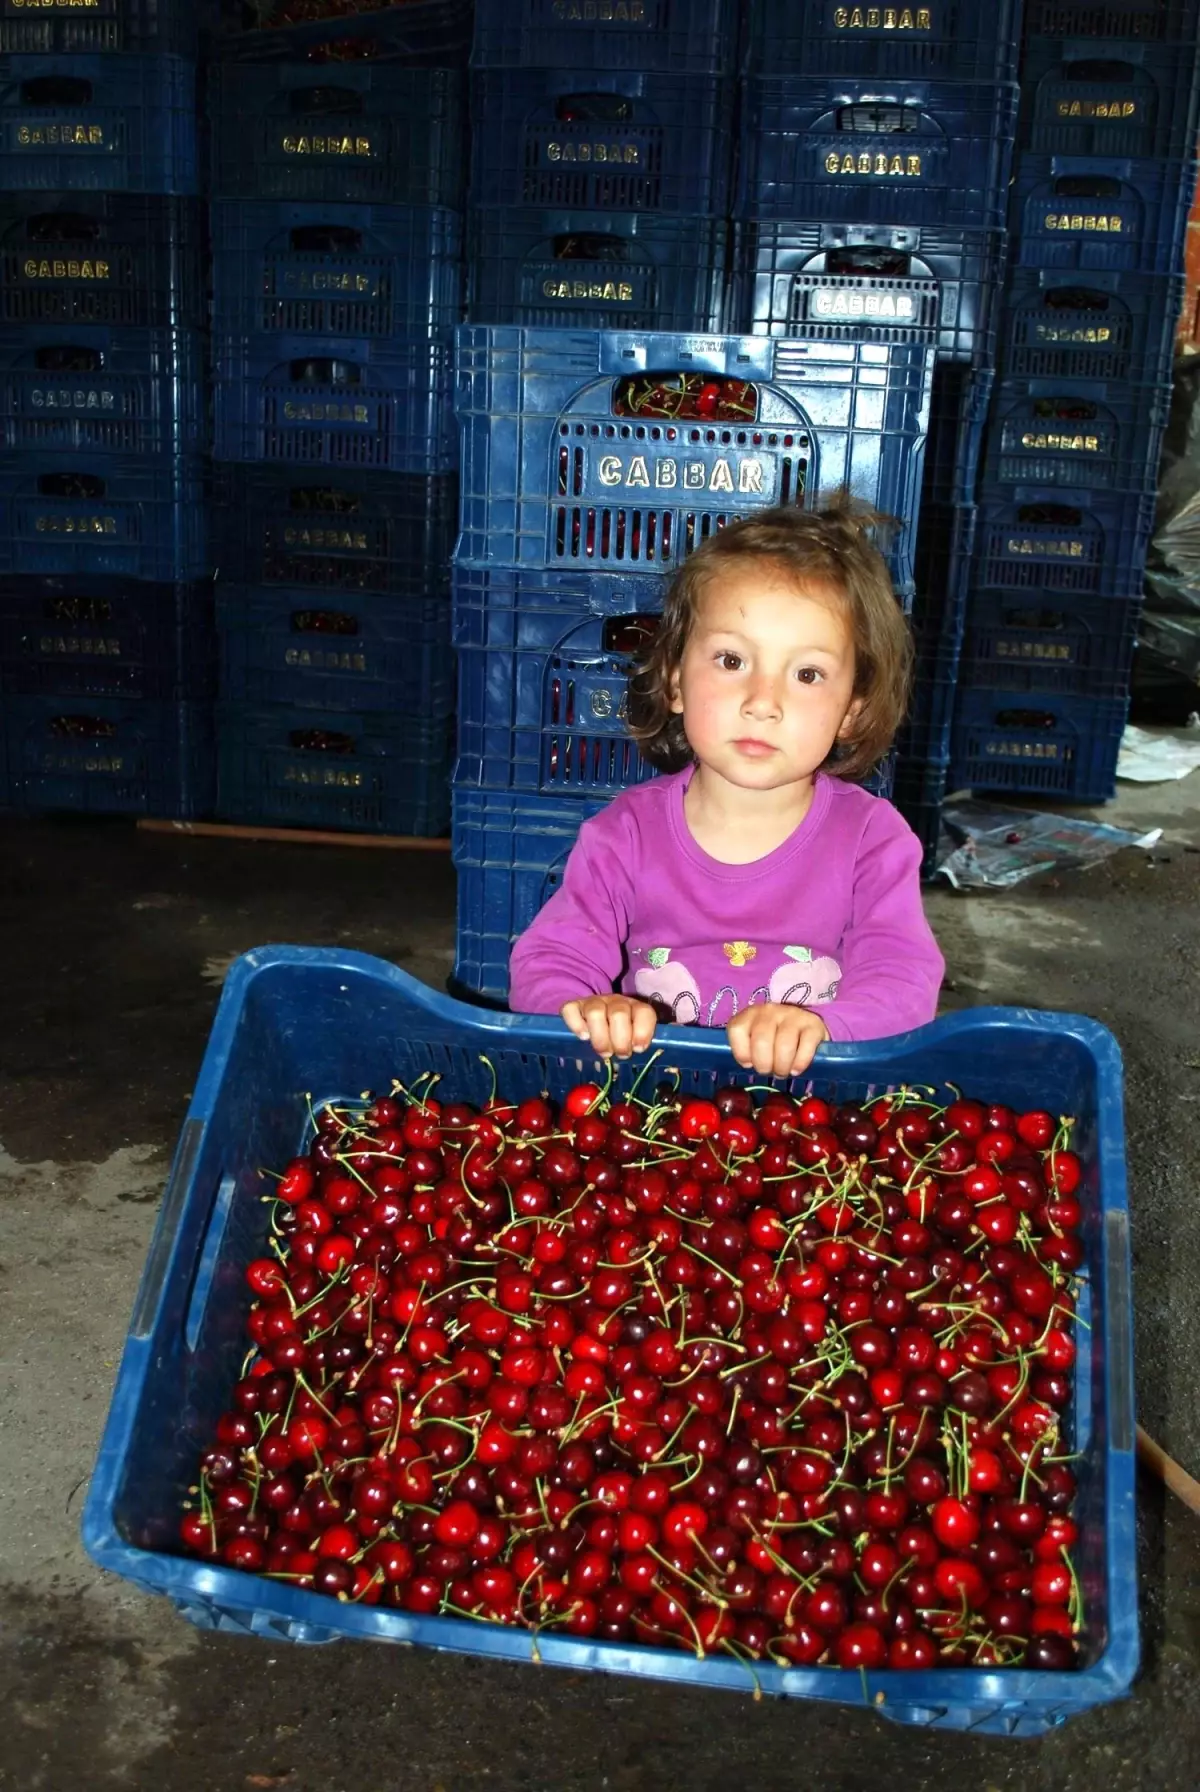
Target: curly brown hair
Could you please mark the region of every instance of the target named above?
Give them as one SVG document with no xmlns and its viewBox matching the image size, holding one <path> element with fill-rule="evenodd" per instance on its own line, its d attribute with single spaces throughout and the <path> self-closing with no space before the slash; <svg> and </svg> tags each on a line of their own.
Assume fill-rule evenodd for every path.
<svg viewBox="0 0 1200 1792">
<path fill-rule="evenodd" d="M 801 584 L 816 580 L 838 591 L 845 602 L 855 653 L 854 699 L 859 706 L 845 734 L 836 743 L 823 769 L 850 780 L 865 777 L 888 751 L 907 710 L 912 666 L 912 643 L 908 622 L 897 599 L 885 562 L 872 537 L 885 535 L 895 526 L 892 520 L 839 492 L 819 509 L 775 508 L 737 522 L 708 539 L 679 567 L 668 590 L 661 621 L 649 646 L 639 658 L 629 684 L 629 727 L 645 759 L 663 771 L 680 770 L 694 759 L 680 716 L 671 709 L 675 681 L 706 585 L 730 564 L 755 559 L 768 561 Z"/>
</svg>

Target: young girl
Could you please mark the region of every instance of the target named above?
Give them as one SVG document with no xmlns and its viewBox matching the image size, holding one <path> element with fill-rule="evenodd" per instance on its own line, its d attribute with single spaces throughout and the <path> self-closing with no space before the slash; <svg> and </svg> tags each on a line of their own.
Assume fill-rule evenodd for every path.
<svg viewBox="0 0 1200 1792">
<path fill-rule="evenodd" d="M 944 965 L 921 908 L 918 841 L 893 807 L 854 784 L 887 752 L 905 710 L 911 655 L 909 634 L 884 563 L 866 531 L 881 520 L 840 500 L 820 512 L 774 509 L 718 532 L 685 561 L 671 583 L 659 629 L 630 686 L 630 726 L 645 756 L 668 774 L 625 791 L 580 830 L 560 887 L 512 949 L 510 1003 L 514 1011 L 557 1014 L 602 1057 L 647 1048 L 659 1018 L 726 1029 L 735 1060 L 761 1074 L 801 1075 L 823 1041 L 868 1039 L 900 1032 L 933 1019 Z"/>
</svg>

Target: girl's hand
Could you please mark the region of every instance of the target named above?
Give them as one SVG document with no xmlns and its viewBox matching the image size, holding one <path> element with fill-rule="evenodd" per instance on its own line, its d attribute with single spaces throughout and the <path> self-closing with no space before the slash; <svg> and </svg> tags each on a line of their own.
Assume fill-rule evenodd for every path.
<svg viewBox="0 0 1200 1792">
<path fill-rule="evenodd" d="M 597 1056 L 625 1058 L 648 1047 L 652 1041 L 657 1020 L 656 1010 L 649 1004 L 620 994 L 590 996 L 566 1003 L 560 1017 L 581 1040 L 589 1041 Z"/>
<path fill-rule="evenodd" d="M 792 1004 L 764 1003 L 746 1007 L 728 1024 L 727 1033 L 732 1052 L 739 1065 L 763 1075 L 798 1076 L 808 1069 L 818 1046 L 829 1040 L 830 1036 L 823 1020 L 814 1012 Z"/>
</svg>

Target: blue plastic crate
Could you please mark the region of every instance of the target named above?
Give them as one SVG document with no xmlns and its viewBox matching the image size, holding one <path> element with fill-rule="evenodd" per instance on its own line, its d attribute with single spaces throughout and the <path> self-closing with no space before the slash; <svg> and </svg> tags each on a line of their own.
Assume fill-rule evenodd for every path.
<svg viewBox="0 0 1200 1792">
<path fill-rule="evenodd" d="M 0 327 L 71 323 L 119 326 L 123 328 L 204 327 L 208 320 L 205 212 L 199 201 L 186 198 L 77 192 L 38 193 L 0 195 Z"/>
<path fill-rule="evenodd" d="M 213 786 L 212 712 L 209 704 L 79 694 L 5 696 L 2 726 L 7 744 L 10 805 L 24 812 L 67 811 L 94 814 L 121 814 L 174 819 L 197 819 L 211 813 Z"/>
<path fill-rule="evenodd" d="M 451 743 L 450 723 L 410 716 L 221 702 L 216 709 L 218 777 L 217 812 L 222 820 L 306 829 L 328 829 L 432 837 L 445 832 L 449 824 Z"/>
<path fill-rule="evenodd" d="M 1128 709 L 1128 697 L 1105 698 L 1052 691 L 1027 692 L 983 687 L 960 688 L 954 727 L 951 779 L 954 786 L 985 792 L 1018 792 L 1082 804 L 1103 802 L 1114 794 L 1116 761 Z"/>
<path fill-rule="evenodd" d="M 595 210 L 722 214 L 729 208 L 733 153 L 732 137 L 733 83 L 726 75 L 668 75 L 661 72 L 540 69 L 475 69 L 470 84 L 472 129 L 471 200 L 477 206 L 529 206 Z"/>
<path fill-rule="evenodd" d="M 984 476 L 995 486 L 1015 485 L 1139 492 L 1153 491 L 1172 392 L 1169 383 L 1136 388 L 1119 382 L 1004 379 L 997 388 L 988 429 L 984 459 Z"/>
<path fill-rule="evenodd" d="M 1122 381 L 1145 385 L 1170 381 L 1176 330 L 1187 284 L 1182 276 L 1058 272 L 1018 268 L 1011 271 L 1006 288 L 998 354 L 1001 373 L 1015 378 Z"/>
<path fill-rule="evenodd" d="M 723 219 L 630 212 L 592 212 L 576 209 L 494 207 L 469 211 L 467 224 L 468 316 L 474 324 L 515 324 L 554 329 L 676 329 L 710 333 L 724 328 L 727 300 L 726 261 L 728 230 Z"/>
<path fill-rule="evenodd" d="M 472 65 L 483 67 L 526 68 L 542 66 L 650 71 L 673 74 L 722 72 L 733 65 L 737 39 L 737 0 L 476 0 Z"/>
<path fill-rule="evenodd" d="M 449 1095 L 482 1102 L 493 1065 L 502 1091 L 518 1099 L 545 1090 L 556 1097 L 599 1067 L 557 1019 L 493 1015 L 453 1002 L 386 963 L 344 950 L 263 948 L 238 961 L 229 974 L 162 1203 L 84 1513 L 84 1545 L 101 1567 L 172 1599 L 184 1615 L 203 1628 L 315 1643 L 340 1638 L 402 1642 L 503 1659 L 663 1679 L 690 1686 L 821 1700 L 922 1727 L 1010 1736 L 1038 1734 L 1093 1706 L 1127 1696 L 1138 1664 L 1135 1544 L 1131 1281 L 1120 1052 L 1107 1030 L 1082 1017 L 988 1008 L 965 1011 L 893 1040 L 823 1047 L 797 1088 L 854 1102 L 903 1083 L 969 1089 L 1022 1108 L 1040 1104 L 1075 1116 L 1086 1170 L 1082 1190 L 1090 1330 L 1080 1327 L 1075 1409 L 1080 1484 L 1078 1557 L 1090 1619 L 1083 1664 L 1075 1673 L 960 1668 L 856 1674 L 834 1669 L 746 1668 L 719 1653 L 700 1661 L 682 1651 L 530 1633 L 504 1626 L 357 1605 L 174 1554 L 179 1507 L 243 1360 L 250 1300 L 241 1272 L 266 1239 L 262 1166 L 284 1163 L 308 1136 L 306 1092 L 333 1100 L 433 1070 Z M 751 1079 L 732 1065 L 723 1033 L 669 1027 L 660 1039 L 686 1093 L 710 1094 L 721 1082 Z"/>
<path fill-rule="evenodd" d="M 1200 21 L 1199 0 L 1026 0 L 1024 18 L 1026 40 L 1041 36 L 1057 39 L 1084 37 L 1177 44 L 1194 50 Z"/>
<path fill-rule="evenodd" d="M 1016 169 L 1008 211 L 1013 238 L 1011 263 L 1015 267 L 1169 274 L 1182 271 L 1185 228 L 1196 185 L 1195 160 L 1157 161 L 1122 158 L 1022 154 Z"/>
<path fill-rule="evenodd" d="M 461 321 L 463 309 L 462 219 L 456 211 L 432 206 L 381 207 L 215 200 L 212 205 L 213 257 L 213 328 L 220 335 L 278 334 L 378 340 L 446 336 Z"/>
<path fill-rule="evenodd" d="M 213 561 L 223 578 L 243 584 L 313 588 L 352 596 L 368 592 L 413 597 L 443 593 L 448 605 L 449 571 L 457 517 L 457 480 L 451 475 L 359 474 L 315 468 L 304 472 L 243 463 L 223 463 L 214 468 Z"/>
<path fill-rule="evenodd" d="M 991 81 L 1016 79 L 1020 35 L 1020 0 L 929 0 L 929 4 L 844 4 L 842 0 L 750 0 L 747 57 L 751 69 L 784 74 Z"/>
<path fill-rule="evenodd" d="M 672 570 L 691 548 L 729 520 L 772 504 L 807 504 L 843 485 L 898 520 L 916 517 L 933 357 L 929 348 L 655 334 L 466 328 L 458 336 L 457 404 L 462 434 L 460 560 L 477 564 L 646 571 Z M 626 394 L 643 374 L 727 377 L 752 385 L 755 415 L 739 425 L 639 421 Z M 911 531 L 902 529 L 887 547 L 894 578 L 911 581 Z"/>
<path fill-rule="evenodd" d="M 605 620 L 660 612 L 670 578 L 666 573 L 636 574 L 602 569 L 594 571 L 575 568 L 545 572 L 499 566 L 487 567 L 456 565 L 453 574 L 453 636 L 456 647 L 516 648 L 520 631 L 533 624 L 560 631 L 587 617 Z"/>
<path fill-rule="evenodd" d="M 899 227 L 748 220 L 735 227 L 731 311 L 733 324 L 749 333 L 827 341 L 928 342 L 935 346 L 939 359 L 985 366 L 991 362 L 1006 239 L 1001 231 L 944 231 L 936 227 Z"/>
<path fill-rule="evenodd" d="M 1133 41 L 1098 41 L 1094 38 L 1059 39 L 1033 36 L 1027 40 L 1023 57 L 1020 142 L 1033 153 L 1146 158 L 1182 158 L 1193 154 L 1200 115 L 1199 65 L 1194 45 L 1190 55 L 1185 47 Z"/>
<path fill-rule="evenodd" d="M 968 580 L 971 572 L 976 539 L 978 511 L 972 506 L 923 501 L 918 524 L 912 616 L 917 638 L 935 641 L 961 634 Z"/>
<path fill-rule="evenodd" d="M 174 462 L 94 455 L 65 456 L 0 453 L 0 573 L 111 576 L 163 582 L 203 578 L 208 564 L 206 492 L 200 465 L 188 459 Z"/>
<path fill-rule="evenodd" d="M 608 618 L 565 618 L 552 614 L 514 610 L 502 613 L 511 646 L 458 647 L 458 756 L 455 775 L 460 781 L 555 796 L 603 797 L 655 775 L 626 728 L 628 681 L 635 653 L 652 639 L 659 615 L 655 610 Z M 494 622 L 489 634 L 501 632 Z"/>
<path fill-rule="evenodd" d="M 102 578 L 0 578 L 0 692 L 23 695 L 87 695 L 157 699 L 209 699 L 215 694 L 215 646 L 212 586 L 204 583 L 165 584 Z"/>
<path fill-rule="evenodd" d="M 1001 590 L 1040 590 L 1083 595 L 1119 594 L 1139 586 L 1154 521 L 1154 494 L 1113 495 L 1096 490 L 991 487 L 983 485 L 980 502 L 978 585 Z"/>
<path fill-rule="evenodd" d="M 1068 597 L 1048 592 L 1005 593 L 973 588 L 969 597 L 962 667 L 963 685 L 1024 692 L 1059 691 L 1097 699 L 1125 696 L 1129 690 L 1142 596 L 1140 586 L 1126 594 L 1102 598 Z"/>
<path fill-rule="evenodd" d="M 392 342 L 282 335 L 219 338 L 214 345 L 214 453 L 218 459 L 378 472 L 435 474 L 452 471 L 455 465 L 452 412 L 452 354 L 449 345 L 427 340 Z"/>
<path fill-rule="evenodd" d="M 892 800 L 922 845 L 921 877 L 928 881 L 936 873 L 940 842 L 942 809 L 947 793 L 949 767 L 947 760 L 930 764 L 926 762 L 907 762 L 901 753 L 897 767 Z"/>
<path fill-rule="evenodd" d="M 213 64 L 208 71 L 213 192 L 230 197 L 340 204 L 352 203 L 460 206 L 465 174 L 463 75 L 457 70 L 341 62 L 326 68 L 298 61 L 282 63 Z"/>
<path fill-rule="evenodd" d="M 202 450 L 207 444 L 207 408 L 204 391 L 203 341 L 190 331 L 129 329 L 72 323 L 0 330 L 0 451 L 117 456 L 169 457 Z"/>
<path fill-rule="evenodd" d="M 456 953 L 452 986 L 486 1001 L 504 1003 L 508 996 L 510 947 L 561 884 L 566 862 L 582 822 L 602 810 L 608 798 L 551 797 L 479 787 L 456 779 L 453 794 L 452 851 L 457 881 Z"/>
<path fill-rule="evenodd" d="M 922 512 L 929 503 L 960 506 L 974 503 L 983 440 L 994 389 L 994 377 L 990 370 L 976 369 L 962 364 L 942 363 L 935 365 L 922 493 Z"/>
<path fill-rule="evenodd" d="M 949 762 L 952 746 L 954 716 L 958 692 L 959 670 L 956 664 L 951 670 L 915 684 L 910 714 L 898 739 L 898 751 L 902 758 L 918 765 L 945 764 Z"/>
<path fill-rule="evenodd" d="M 95 52 L 123 52 L 196 54 L 202 7 L 198 0 L 0 0 L 0 53 L 50 53 L 70 55 Z"/>
<path fill-rule="evenodd" d="M 355 13 L 334 13 L 318 4 L 308 7 L 309 19 L 289 0 L 219 0 L 212 51 L 223 60 L 242 60 L 258 63 L 285 60 L 319 63 L 361 60 L 397 62 L 447 67 L 463 61 L 470 44 L 472 0 L 400 0 L 395 6 L 376 0 Z"/>
<path fill-rule="evenodd" d="M 311 589 L 266 588 L 222 582 L 218 585 L 216 612 L 220 650 L 220 685 L 222 700 L 244 704 L 355 711 L 385 711 L 412 720 L 439 721 L 451 716 L 454 699 L 454 667 L 450 644 L 450 612 L 444 593 L 421 600 L 372 594 L 365 599 L 315 593 Z"/>
<path fill-rule="evenodd" d="M 736 214 L 784 224 L 792 220 L 837 222 L 852 217 L 862 224 L 936 227 L 943 232 L 1003 228 L 1019 95 L 1015 82 L 877 81 L 770 74 L 751 77 L 744 83 Z"/>
<path fill-rule="evenodd" d="M 123 55 L 21 55 L 0 57 L 0 192 L 30 190 L 93 190 L 187 195 L 198 193 L 196 63 L 183 57 Z"/>
</svg>

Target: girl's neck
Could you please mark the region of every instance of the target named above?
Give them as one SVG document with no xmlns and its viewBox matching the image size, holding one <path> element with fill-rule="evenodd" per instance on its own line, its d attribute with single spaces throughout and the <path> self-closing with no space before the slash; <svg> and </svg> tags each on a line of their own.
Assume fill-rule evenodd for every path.
<svg viewBox="0 0 1200 1792">
<path fill-rule="evenodd" d="M 698 764 L 684 794 L 684 814 L 688 830 L 696 844 L 713 859 L 725 864 L 750 864 L 771 854 L 791 836 L 809 812 L 815 791 L 815 776 L 773 790 L 757 791 L 737 787 L 703 766 Z"/>
</svg>

